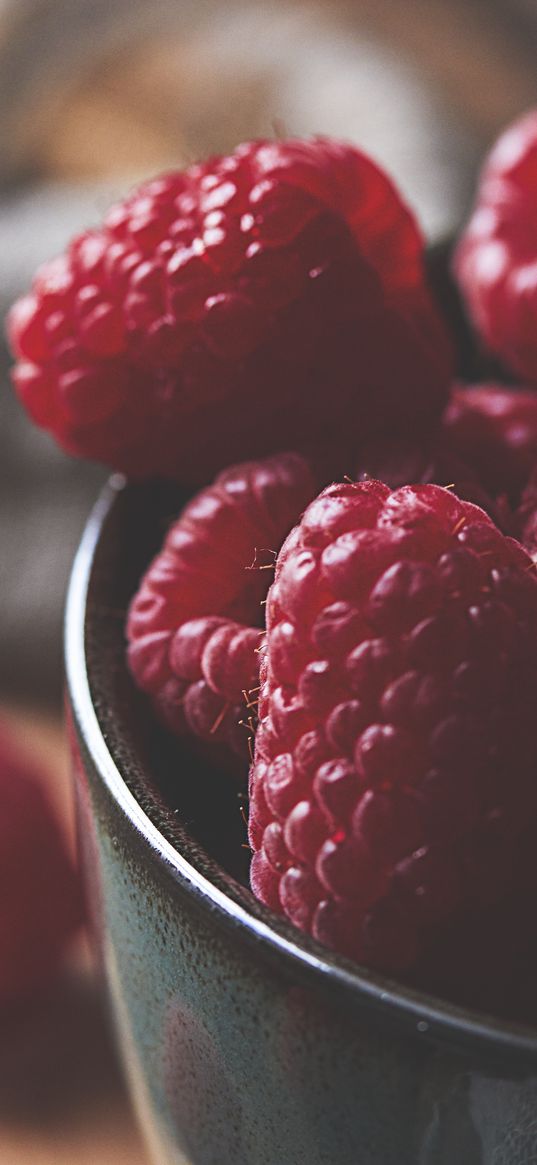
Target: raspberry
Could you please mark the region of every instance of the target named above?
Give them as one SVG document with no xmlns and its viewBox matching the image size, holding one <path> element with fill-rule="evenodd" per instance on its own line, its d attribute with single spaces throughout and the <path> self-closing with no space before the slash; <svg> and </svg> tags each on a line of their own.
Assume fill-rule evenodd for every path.
<svg viewBox="0 0 537 1165">
<path fill-rule="evenodd" d="M 537 565 L 537 464 L 535 464 L 527 482 L 518 507 L 515 513 L 515 530 L 518 538 Z"/>
<path fill-rule="evenodd" d="M 242 458 L 293 449 L 347 452 L 357 431 L 369 432 L 393 421 L 423 427 L 441 411 L 447 395 L 448 359 L 445 336 L 424 284 L 421 238 L 416 225 L 388 178 L 363 153 L 335 141 L 319 138 L 310 141 L 258 142 L 242 145 L 232 154 L 148 182 L 108 214 L 102 227 L 76 237 L 65 255 L 40 269 L 29 294 L 13 307 L 8 325 L 12 348 L 19 361 L 13 373 L 18 392 L 32 418 L 51 432 L 68 452 L 100 460 L 136 477 L 164 474 L 189 484 L 205 484 L 220 468 Z"/>
<path fill-rule="evenodd" d="M 55 973 L 67 941 L 81 920 L 82 911 L 79 886 L 65 849 L 63 837 L 38 775 L 32 771 L 25 757 L 21 755 L 6 724 L 0 721 L 0 862 L 2 873 L 0 881 L 0 1005 L 6 1006 L 44 987 Z"/>
<path fill-rule="evenodd" d="M 483 167 L 473 213 L 456 249 L 454 268 L 475 327 L 490 349 L 521 377 L 532 383 L 537 383 L 537 347 L 535 341 L 537 318 L 537 235 L 535 209 L 537 198 L 537 112 L 532 112 L 517 121 L 501 135 Z"/>
<path fill-rule="evenodd" d="M 159 718 L 177 735 L 186 734 L 219 744 L 247 756 L 247 734 L 238 722 L 248 720 L 247 702 L 254 706 L 259 682 L 259 652 L 263 631 L 263 607 L 277 551 L 289 531 L 316 492 L 309 465 L 298 454 L 281 454 L 265 461 L 249 462 L 229 469 L 191 500 L 169 531 L 161 551 L 150 566 L 131 605 L 127 627 L 129 665 L 137 684 L 150 695 Z M 255 698 L 244 700 L 249 691 Z"/>
<path fill-rule="evenodd" d="M 496 973 L 493 965 L 469 964 L 460 933 L 488 910 L 493 935 L 501 903 L 531 902 L 519 939 L 535 932 L 531 903 L 537 889 L 537 728 L 534 705 L 537 676 L 537 583 L 528 556 L 517 542 L 502 535 L 482 510 L 436 485 L 405 486 L 393 492 L 377 481 L 330 486 L 313 501 L 282 547 L 267 602 L 267 641 L 261 672 L 259 718 L 250 783 L 251 886 L 263 902 L 330 947 L 369 966 L 418 978 L 425 968 L 427 986 L 446 978 L 479 984 Z"/>
<path fill-rule="evenodd" d="M 455 452 L 470 466 L 493 496 L 505 493 L 516 503 L 537 458 L 537 393 L 530 389 L 509 389 L 493 384 L 468 387 L 455 386 L 443 419 L 443 428 Z"/>
<path fill-rule="evenodd" d="M 358 481 L 374 478 L 381 481 L 392 489 L 411 484 L 436 484 L 452 487 L 459 498 L 481 506 L 504 532 L 511 533 L 512 516 L 509 507 L 498 503 L 484 487 L 476 469 L 461 458 L 449 431 L 440 429 L 435 433 L 429 434 L 425 440 L 407 435 L 384 435 L 372 439 L 360 449 L 355 475 Z"/>
</svg>

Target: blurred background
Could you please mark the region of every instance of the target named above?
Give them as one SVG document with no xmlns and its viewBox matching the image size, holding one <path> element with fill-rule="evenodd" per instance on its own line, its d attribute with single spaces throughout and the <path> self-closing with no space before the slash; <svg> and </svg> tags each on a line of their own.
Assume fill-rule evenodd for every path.
<svg viewBox="0 0 537 1165">
<path fill-rule="evenodd" d="M 479 160 L 499 129 L 519 112 L 537 103 L 537 7 L 534 0 L 171 0 L 0 0 L 0 314 L 26 289 L 37 264 L 60 250 L 74 232 L 98 221 L 108 204 L 141 177 L 234 147 L 241 139 L 274 134 L 334 133 L 367 148 L 397 179 L 431 240 L 454 231 L 467 212 Z M 27 421 L 9 389 L 7 349 L 0 338 L 0 476 L 0 701 L 21 751 L 35 764 L 72 845 L 71 808 L 61 710 L 61 618 L 68 569 L 87 513 L 105 476 L 101 469 L 73 462 Z M 145 1160 L 114 1062 L 92 957 L 83 940 L 76 942 L 55 985 L 7 1021 L 0 1008 L 0 1161 L 6 1165 L 58 1164 L 137 1165 Z"/>
</svg>

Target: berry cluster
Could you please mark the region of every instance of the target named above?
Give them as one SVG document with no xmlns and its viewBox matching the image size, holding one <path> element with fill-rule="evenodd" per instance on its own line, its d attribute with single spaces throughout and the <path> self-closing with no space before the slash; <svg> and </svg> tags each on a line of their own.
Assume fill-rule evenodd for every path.
<svg viewBox="0 0 537 1165">
<path fill-rule="evenodd" d="M 496 1000 L 537 941 L 532 909 L 537 889 L 537 384 L 537 219 L 537 114 L 531 114 L 503 137 L 484 169 L 475 212 L 456 249 L 455 270 L 481 341 L 523 384 L 494 383 L 450 385 L 450 357 L 446 331 L 426 288 L 420 233 L 390 180 L 360 151 L 331 140 L 246 143 L 231 154 L 149 182 L 109 213 L 102 227 L 76 238 L 64 257 L 39 271 L 30 294 L 13 307 L 10 322 L 17 391 L 32 416 L 72 452 L 94 457 L 136 477 L 163 475 L 201 489 L 177 517 L 131 604 L 127 625 L 129 667 L 168 729 L 212 753 L 214 764 L 244 776 L 249 727 L 251 886 L 260 901 L 336 952 L 456 996 Z"/>
</svg>

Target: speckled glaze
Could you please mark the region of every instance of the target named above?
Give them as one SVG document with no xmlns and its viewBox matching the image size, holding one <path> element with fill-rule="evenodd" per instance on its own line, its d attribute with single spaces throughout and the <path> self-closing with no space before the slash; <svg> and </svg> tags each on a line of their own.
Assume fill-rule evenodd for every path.
<svg viewBox="0 0 537 1165">
<path fill-rule="evenodd" d="M 111 483 L 90 519 L 74 568 L 67 610 L 68 709 L 79 817 L 80 847 L 94 925 L 124 1064 L 140 1119 L 157 1165 L 531 1165 L 537 1163 L 537 1032 L 496 1022 L 403 989 L 336 958 L 261 907 L 237 881 L 206 854 L 177 813 L 168 808 L 154 780 L 161 737 L 150 746 L 143 705 L 132 689 L 123 663 L 122 622 L 125 605 L 148 552 L 147 535 L 167 507 L 162 491 L 128 487 L 118 478 Z M 190 760 L 179 751 L 174 761 L 175 778 L 188 789 Z"/>
</svg>

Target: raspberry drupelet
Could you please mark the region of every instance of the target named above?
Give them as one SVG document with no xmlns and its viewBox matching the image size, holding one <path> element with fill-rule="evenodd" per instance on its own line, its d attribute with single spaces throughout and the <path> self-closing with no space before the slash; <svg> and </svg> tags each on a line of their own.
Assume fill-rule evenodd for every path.
<svg viewBox="0 0 537 1165">
<path fill-rule="evenodd" d="M 482 510 L 436 485 L 405 486 L 393 492 L 377 481 L 329 486 L 309 507 L 282 547 L 267 602 L 267 641 L 261 669 L 259 718 L 250 783 L 251 886 L 260 900 L 333 949 L 375 969 L 412 975 L 449 992 L 456 980 L 468 985 L 495 975 L 501 959 L 501 930 L 494 930 L 497 909 L 537 892 L 537 583 L 530 559 L 517 542 L 502 535 Z M 474 950 L 459 936 L 465 926 L 477 934 L 486 914 L 496 946 L 495 965 L 482 967 L 479 942 Z M 515 939 L 536 938 L 533 915 L 524 917 Z"/>
<path fill-rule="evenodd" d="M 248 691 L 255 705 L 259 682 L 259 651 L 264 627 L 264 601 L 273 572 L 276 555 L 283 541 L 317 490 L 306 460 L 292 453 L 229 468 L 190 501 L 170 530 L 161 551 L 150 566 L 131 605 L 127 626 L 129 667 L 138 685 L 151 696 L 157 715 L 176 735 L 189 735 L 233 750 L 246 760 L 248 756 L 248 736 L 240 721 L 248 721 Z"/>
<path fill-rule="evenodd" d="M 473 212 L 456 248 L 454 269 L 476 330 L 489 349 L 524 380 L 537 384 L 537 345 L 535 339 L 537 320 L 537 111 L 533 111 L 513 123 L 499 138 L 483 167 Z"/>
<path fill-rule="evenodd" d="M 413 218 L 387 176 L 359 150 L 328 138 L 280 142 L 260 141 L 242 145 L 233 153 L 148 182 L 108 213 L 102 226 L 76 237 L 64 255 L 40 269 L 30 292 L 11 309 L 8 330 L 17 362 L 13 376 L 20 397 L 33 419 L 51 432 L 68 452 L 99 460 L 134 477 L 167 476 L 187 484 L 204 484 L 220 469 L 238 460 L 293 448 L 336 456 L 351 449 L 357 432 L 362 436 L 388 423 L 423 428 L 441 412 L 448 393 L 449 359 L 444 331 L 424 283 L 421 236 Z"/>
</svg>

